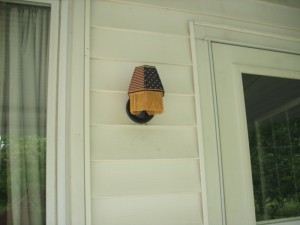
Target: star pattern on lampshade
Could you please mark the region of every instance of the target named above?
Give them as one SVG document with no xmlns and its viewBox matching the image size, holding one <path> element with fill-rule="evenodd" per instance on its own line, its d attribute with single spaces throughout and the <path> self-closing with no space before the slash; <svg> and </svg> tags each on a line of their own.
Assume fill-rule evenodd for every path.
<svg viewBox="0 0 300 225">
<path fill-rule="evenodd" d="M 155 67 L 146 67 L 144 73 L 144 86 L 145 88 L 150 89 L 162 90 L 164 89 L 157 71 Z"/>
</svg>

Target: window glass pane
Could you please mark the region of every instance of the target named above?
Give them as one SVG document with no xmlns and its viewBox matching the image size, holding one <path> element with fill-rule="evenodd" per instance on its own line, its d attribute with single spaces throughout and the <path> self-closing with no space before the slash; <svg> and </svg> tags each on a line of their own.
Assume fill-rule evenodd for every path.
<svg viewBox="0 0 300 225">
<path fill-rule="evenodd" d="M 40 225 L 45 224 L 46 187 L 45 183 L 46 173 L 46 129 L 48 62 L 49 25 L 50 19 L 50 8 L 46 7 L 7 3 L 0 2 L 0 225 Z"/>
<path fill-rule="evenodd" d="M 242 75 L 246 108 L 249 140 L 251 160 L 256 216 L 256 221 L 269 221 L 286 218 L 286 220 L 295 219 L 300 216 L 300 81 L 291 79 L 244 74 Z"/>
</svg>

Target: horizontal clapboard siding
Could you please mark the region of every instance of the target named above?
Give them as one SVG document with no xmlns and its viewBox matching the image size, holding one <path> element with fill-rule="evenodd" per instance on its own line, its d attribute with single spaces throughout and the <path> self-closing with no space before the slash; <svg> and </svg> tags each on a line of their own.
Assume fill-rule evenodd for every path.
<svg viewBox="0 0 300 225">
<path fill-rule="evenodd" d="M 111 29 L 100 27 L 91 27 L 91 58 L 104 58 L 119 59 L 136 60 L 148 62 L 166 63 L 184 65 L 191 65 L 191 58 L 189 41 L 189 37 L 152 33 L 145 33 L 137 31 L 115 29 Z"/>
<path fill-rule="evenodd" d="M 148 63 L 146 62 L 120 61 L 109 60 L 101 59 L 91 59 L 91 74 L 94 74 L 91 78 L 91 89 L 96 90 L 94 89 L 102 90 L 113 91 L 117 90 L 127 92 L 129 85 L 134 69 L 137 65 L 143 65 Z M 194 94 L 193 85 L 193 79 L 192 70 L 191 66 L 184 66 L 172 65 L 156 63 L 150 65 L 156 66 L 165 90 L 169 94 L 186 94 L 190 95 Z"/>
<path fill-rule="evenodd" d="M 254 1 L 243 1 L 229 0 L 225 5 L 223 1 L 193 0 L 187 1 L 135 0 L 91 0 L 90 57 L 90 111 L 91 179 L 92 225 L 152 225 L 156 224 L 171 225 L 203 225 L 202 205 L 198 147 L 198 131 L 195 108 L 195 94 L 193 77 L 188 24 L 190 20 L 199 21 L 195 36 L 202 39 L 209 37 L 222 37 L 234 41 L 238 41 L 219 27 L 232 27 L 283 36 L 299 39 L 299 21 L 298 11 Z M 157 116 L 146 125 L 137 125 L 128 118 L 125 111 L 125 105 L 128 99 L 127 91 L 134 67 L 142 65 L 153 65 L 157 67 L 166 92 L 164 99 L 165 113 Z M 246 32 L 238 34 L 246 40 L 253 37 Z M 286 14 L 289 10 L 293 16 L 278 17 L 279 14 Z M 205 136 L 208 140 L 213 137 Z"/>
<path fill-rule="evenodd" d="M 189 2 L 150 0 L 143 2 L 141 0 L 117 1 L 95 0 L 93 4 L 102 6 L 92 8 L 92 13 L 91 17 L 92 23 L 97 26 L 102 26 L 115 27 L 146 31 L 189 36 L 188 27 L 185 25 L 191 20 L 200 22 L 207 25 L 218 24 L 225 27 L 238 27 L 263 33 L 271 33 L 286 37 L 291 37 L 299 39 L 299 30 L 298 28 L 300 24 L 299 13 L 300 10 L 296 8 L 289 8 L 284 6 L 280 7 L 274 4 L 267 4 L 257 1 L 240 2 L 235 0 L 228 1 L 224 5 L 222 1 L 194 0 Z M 258 14 L 257 8 L 261 9 L 262 15 Z M 279 17 L 277 12 L 282 15 L 291 15 L 289 16 Z M 245 7 L 245 3 L 249 3 L 249 8 Z M 203 32 L 198 36 L 202 38 Z M 225 11 L 223 7 L 229 7 Z M 150 7 L 144 4 L 153 5 Z M 166 3 L 168 6 L 166 11 Z M 227 34 L 224 35 L 227 39 Z M 205 36 L 210 38 L 210 35 Z M 252 10 L 254 6 L 255 10 Z M 172 8 L 176 10 L 169 9 Z"/>
<path fill-rule="evenodd" d="M 189 32 L 186 23 L 191 19 L 191 15 L 189 13 L 185 13 L 173 11 L 167 11 L 164 9 L 160 9 L 148 7 L 141 6 L 137 5 L 125 4 L 118 2 L 98 1 L 94 1 L 91 10 L 91 24 L 98 26 L 103 26 L 123 28 L 153 32 L 182 35 L 188 36 Z"/>
<path fill-rule="evenodd" d="M 115 225 L 154 225 L 158 224 L 165 225 L 181 225 L 185 224 L 192 225 L 202 225 L 202 211 L 201 196 L 196 193 L 188 193 L 184 194 L 155 195 L 141 196 L 121 197 L 92 199 L 92 224 Z"/>
<path fill-rule="evenodd" d="M 193 127 L 172 126 L 168 127 L 160 126 L 147 126 L 147 130 L 142 126 L 122 126 L 100 125 L 91 126 L 91 159 L 96 160 L 103 160 L 148 159 L 163 159 L 194 158 L 198 158 L 198 146 L 194 143 L 197 143 L 197 129 Z"/>
<path fill-rule="evenodd" d="M 193 159 L 187 160 L 180 159 L 176 160 L 164 160 L 141 160 L 109 161 L 93 161 L 91 165 L 91 174 L 94 179 L 92 181 L 92 197 L 119 196 L 138 195 L 153 194 L 187 192 L 200 192 L 199 166 L 198 161 Z"/>
<path fill-rule="evenodd" d="M 90 101 L 92 106 L 91 110 L 90 115 L 91 124 L 136 124 L 132 121 L 131 121 L 127 115 L 125 108 L 128 97 L 127 93 L 117 93 L 105 92 L 91 91 L 91 99 Z M 164 108 L 165 112 L 161 115 L 157 115 L 151 122 L 151 124 L 156 125 L 195 125 L 196 121 L 195 117 L 194 96 L 168 95 L 166 94 L 163 99 L 164 101 Z"/>
<path fill-rule="evenodd" d="M 185 1 L 163 0 L 119 0 L 115 2 L 128 4 L 133 7 L 138 6 L 144 6 L 149 8 L 160 9 L 164 10 L 164 14 L 170 14 L 175 11 L 176 12 L 189 13 L 191 17 L 195 14 L 203 16 L 210 16 L 219 19 L 224 20 L 228 19 L 232 20 L 249 22 L 255 24 L 263 24 L 289 28 L 292 29 L 298 29 L 300 25 L 299 14 L 299 8 L 293 7 L 286 7 L 289 0 L 281 1 L 283 0 L 265 0 L 273 3 L 280 2 L 282 6 L 275 4 L 267 4 L 261 1 L 254 1 L 226 0 L 226 4 L 223 0 L 216 0 L 212 1 L 208 0 L 191 0 Z M 159 18 L 165 18 L 162 14 Z M 111 2 L 115 0 L 107 0 Z"/>
<path fill-rule="evenodd" d="M 135 5 L 110 1 L 97 1 L 91 1 L 90 78 L 90 116 L 91 176 L 92 224 L 115 225 L 138 225 L 149 224 L 180 225 L 184 224 L 199 225 L 203 224 L 199 157 L 198 150 L 198 136 L 195 106 L 195 97 L 191 55 L 188 27 L 188 22 L 191 18 L 189 14 L 175 11 Z M 165 95 L 163 99 L 165 112 L 161 115 L 157 115 L 146 125 L 139 125 L 130 120 L 126 113 L 125 108 L 128 97 L 127 92 L 134 68 L 141 65 L 151 65 L 156 66 L 165 89 Z"/>
</svg>

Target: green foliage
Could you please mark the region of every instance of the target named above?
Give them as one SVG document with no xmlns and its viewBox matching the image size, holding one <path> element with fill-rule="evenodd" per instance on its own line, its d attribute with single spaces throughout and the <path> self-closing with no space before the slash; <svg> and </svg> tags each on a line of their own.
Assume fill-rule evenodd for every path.
<svg viewBox="0 0 300 225">
<path fill-rule="evenodd" d="M 4 136 L 0 136 L 0 215 L 1 215 L 6 211 L 7 203 L 7 161 L 7 138 Z"/>
<path fill-rule="evenodd" d="M 45 200 L 46 180 L 45 182 L 46 174 L 46 138 L 35 136 L 28 136 L 16 139 L 1 134 L 0 139 L 0 216 L 8 210 L 12 204 L 10 194 L 11 196 L 11 187 L 16 186 L 20 187 L 21 197 L 20 202 L 30 191 L 37 194 L 37 198 L 42 199 L 44 207 L 41 208 L 43 214 L 45 214 L 45 206 L 46 198 Z M 28 200 L 29 207 L 36 207 L 35 197 Z M 19 177 L 21 179 L 15 179 Z"/>
</svg>

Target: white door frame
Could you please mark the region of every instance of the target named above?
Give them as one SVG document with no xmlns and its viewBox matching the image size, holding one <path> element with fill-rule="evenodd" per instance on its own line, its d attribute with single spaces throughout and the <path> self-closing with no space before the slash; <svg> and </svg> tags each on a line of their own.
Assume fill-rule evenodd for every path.
<svg viewBox="0 0 300 225">
<path fill-rule="evenodd" d="M 195 93 L 198 122 L 200 134 L 199 151 L 201 170 L 203 209 L 204 225 L 226 225 L 225 205 L 224 200 L 222 165 L 220 139 L 218 119 L 216 89 L 214 75 L 214 67 L 212 59 L 212 43 L 220 43 L 239 46 L 300 55 L 300 31 L 295 35 L 295 31 L 290 30 L 279 27 L 273 27 L 262 24 L 252 24 L 248 22 L 239 21 L 234 24 L 225 25 L 220 19 L 220 23 L 203 23 L 191 21 L 189 25 L 190 29 L 190 35 L 195 87 Z M 258 32 L 258 30 L 263 30 L 263 32 Z M 287 35 L 279 35 L 283 33 Z"/>
</svg>

